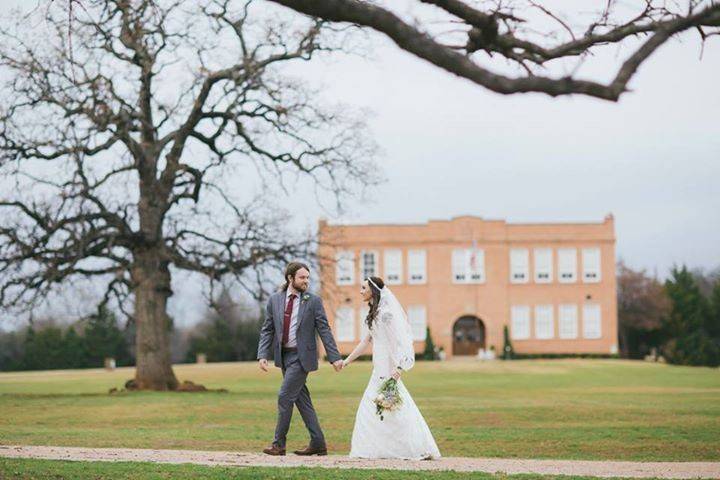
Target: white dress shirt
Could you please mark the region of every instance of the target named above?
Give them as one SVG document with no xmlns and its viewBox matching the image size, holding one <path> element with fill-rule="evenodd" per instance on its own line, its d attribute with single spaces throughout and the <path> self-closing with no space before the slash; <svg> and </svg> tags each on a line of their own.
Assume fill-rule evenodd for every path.
<svg viewBox="0 0 720 480">
<path fill-rule="evenodd" d="M 293 308 L 291 314 L 288 336 L 288 342 L 283 346 L 288 347 L 297 347 L 296 337 L 298 316 L 299 308 L 301 297 L 301 293 L 295 293 L 296 297 L 293 302 Z M 284 313 L 287 307 L 291 291 L 289 286 L 286 292 L 286 297 L 284 305 L 283 314 L 283 323 L 284 321 Z"/>
</svg>

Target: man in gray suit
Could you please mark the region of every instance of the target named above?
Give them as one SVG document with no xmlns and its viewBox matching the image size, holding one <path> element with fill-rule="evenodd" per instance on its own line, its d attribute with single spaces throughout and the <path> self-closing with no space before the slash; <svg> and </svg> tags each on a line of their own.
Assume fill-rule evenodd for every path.
<svg viewBox="0 0 720 480">
<path fill-rule="evenodd" d="M 267 303 L 265 319 L 261 330 L 258 351 L 259 366 L 264 371 L 268 371 L 268 362 L 272 351 L 275 366 L 281 368 L 283 373 L 283 380 L 278 396 L 278 417 L 273 444 L 262 452 L 271 455 L 286 455 L 286 438 L 289 428 L 294 404 L 296 405 L 310 434 L 310 443 L 305 449 L 294 451 L 298 455 L 327 455 L 326 443 L 306 385 L 307 374 L 318 369 L 318 356 L 316 340 L 316 331 L 322 341 L 329 360 L 338 373 L 342 368 L 342 358 L 339 353 L 329 326 L 321 298 L 308 292 L 310 274 L 308 265 L 292 261 L 285 270 L 285 283 L 280 290 L 272 295 Z"/>
</svg>

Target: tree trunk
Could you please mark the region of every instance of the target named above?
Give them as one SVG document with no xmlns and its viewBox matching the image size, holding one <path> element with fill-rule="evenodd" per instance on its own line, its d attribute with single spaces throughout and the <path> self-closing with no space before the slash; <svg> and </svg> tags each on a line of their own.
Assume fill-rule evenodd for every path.
<svg viewBox="0 0 720 480">
<path fill-rule="evenodd" d="M 136 253 L 132 273 L 135 289 L 136 349 L 136 372 L 135 381 L 138 389 L 153 390 L 175 390 L 178 386 L 178 382 L 172 369 L 169 345 L 169 318 L 167 314 L 167 300 L 172 293 L 170 282 L 170 274 L 167 262 L 161 259 L 161 253 L 155 249 L 149 249 Z"/>
<path fill-rule="evenodd" d="M 620 325 L 618 329 L 620 349 L 621 353 L 621 357 L 626 359 L 630 358 L 630 348 L 628 342 L 628 337 L 626 329 L 624 326 Z"/>
</svg>

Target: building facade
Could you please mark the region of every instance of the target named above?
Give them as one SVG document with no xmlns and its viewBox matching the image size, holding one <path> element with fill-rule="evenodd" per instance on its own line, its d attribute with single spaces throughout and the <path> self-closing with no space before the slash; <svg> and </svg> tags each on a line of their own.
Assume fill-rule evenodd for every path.
<svg viewBox="0 0 720 480">
<path fill-rule="evenodd" d="M 499 355 L 503 346 L 503 330 L 506 324 L 516 353 L 617 353 L 617 320 L 614 219 L 609 214 L 602 223 L 567 223 L 517 224 L 468 216 L 419 224 L 392 224 L 342 225 L 319 221 L 320 282 L 328 316 L 341 352 L 348 354 L 365 332 L 366 305 L 360 300 L 360 282 L 369 275 L 382 277 L 404 306 L 413 329 L 417 353 L 424 350 L 427 327 L 435 344 L 444 348 L 447 356 L 475 355 L 481 350 L 494 349 Z"/>
</svg>

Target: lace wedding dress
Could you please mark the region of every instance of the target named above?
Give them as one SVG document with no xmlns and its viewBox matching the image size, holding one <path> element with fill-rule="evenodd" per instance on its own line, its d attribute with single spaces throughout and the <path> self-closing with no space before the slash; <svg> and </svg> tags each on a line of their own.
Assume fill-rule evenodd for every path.
<svg viewBox="0 0 720 480">
<path fill-rule="evenodd" d="M 398 367 L 405 373 L 414 365 L 414 353 L 411 329 L 405 312 L 388 287 L 381 289 L 381 296 L 377 316 L 372 327 L 353 354 L 358 355 L 371 342 L 373 347 L 372 352 L 373 369 L 371 377 L 358 407 L 352 438 L 350 457 L 371 458 L 430 459 L 441 458 L 439 450 L 428 426 L 401 379 L 398 382 L 398 389 L 403 402 L 398 410 L 383 412 L 383 419 L 377 414 L 374 399 L 377 395 L 382 383 L 387 380 Z M 353 361 L 352 355 L 347 360 Z"/>
</svg>

